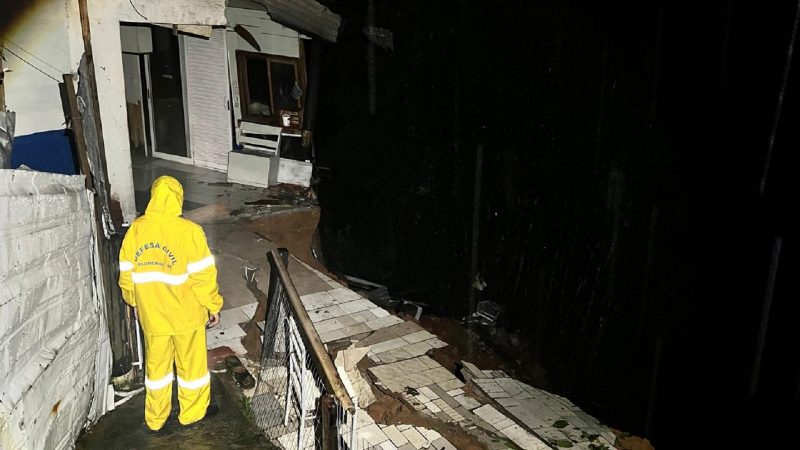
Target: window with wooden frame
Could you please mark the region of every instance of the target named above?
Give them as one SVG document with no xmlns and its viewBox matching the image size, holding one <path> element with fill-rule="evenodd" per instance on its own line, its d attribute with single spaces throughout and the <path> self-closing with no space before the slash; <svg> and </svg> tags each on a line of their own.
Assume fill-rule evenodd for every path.
<svg viewBox="0 0 800 450">
<path fill-rule="evenodd" d="M 293 117 L 291 127 L 299 128 L 305 89 L 305 70 L 303 66 L 302 58 L 293 58 L 276 56 L 268 54 L 237 50 L 236 54 L 242 119 L 246 121 L 282 126 L 281 114 L 285 112 Z"/>
</svg>

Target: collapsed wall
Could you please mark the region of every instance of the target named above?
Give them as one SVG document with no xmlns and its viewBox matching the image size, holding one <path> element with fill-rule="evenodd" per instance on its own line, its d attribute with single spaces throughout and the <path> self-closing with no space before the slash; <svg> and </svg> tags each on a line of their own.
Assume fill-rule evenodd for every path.
<svg viewBox="0 0 800 450">
<path fill-rule="evenodd" d="M 72 446 L 81 429 L 101 416 L 106 410 L 110 369 L 110 349 L 100 280 L 95 277 L 97 261 L 92 201 L 84 187 L 84 177 L 14 170 L 0 170 L 0 448 L 67 448 Z"/>
</svg>

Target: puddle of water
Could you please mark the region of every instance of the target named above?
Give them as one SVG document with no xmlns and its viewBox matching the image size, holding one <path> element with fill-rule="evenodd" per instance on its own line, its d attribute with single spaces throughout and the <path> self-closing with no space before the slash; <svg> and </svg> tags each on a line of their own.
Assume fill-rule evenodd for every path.
<svg viewBox="0 0 800 450">
<path fill-rule="evenodd" d="M 198 423 L 185 427 L 179 424 L 176 417 L 170 418 L 164 428 L 158 433 L 149 432 L 144 423 L 144 393 L 139 394 L 129 401 L 103 417 L 90 429 L 82 434 L 76 443 L 76 449 L 187 449 L 198 450 L 227 448 L 232 449 L 275 448 L 241 412 L 241 401 L 231 397 L 216 375 L 212 375 L 212 403 L 218 405 L 219 411 L 212 417 L 207 418 Z M 177 396 L 176 389 L 173 393 L 173 410 L 177 410 Z"/>
</svg>

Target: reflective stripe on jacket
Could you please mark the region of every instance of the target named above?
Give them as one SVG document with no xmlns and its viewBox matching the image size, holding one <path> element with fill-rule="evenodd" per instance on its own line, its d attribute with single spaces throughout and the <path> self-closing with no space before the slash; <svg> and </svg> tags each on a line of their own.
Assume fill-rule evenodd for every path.
<svg viewBox="0 0 800 450">
<path fill-rule="evenodd" d="M 182 218 L 183 189 L 179 182 L 172 177 L 162 176 L 153 183 L 151 190 L 151 198 L 144 215 L 136 219 L 127 232 L 119 256 L 120 272 L 119 282 L 124 300 L 137 308 L 142 327 L 145 333 L 153 335 L 173 335 L 186 333 L 204 326 L 210 313 L 218 313 L 224 301 L 218 291 L 216 267 L 203 231 L 199 225 Z"/>
</svg>

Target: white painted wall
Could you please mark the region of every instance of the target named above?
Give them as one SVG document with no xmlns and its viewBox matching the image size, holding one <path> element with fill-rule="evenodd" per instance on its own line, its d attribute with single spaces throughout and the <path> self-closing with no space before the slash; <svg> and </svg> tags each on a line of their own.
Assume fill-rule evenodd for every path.
<svg viewBox="0 0 800 450">
<path fill-rule="evenodd" d="M 134 0 L 136 11 L 128 0 L 89 0 L 89 8 L 91 19 L 92 43 L 97 71 L 99 105 L 103 123 L 103 132 L 109 176 L 113 196 L 119 199 L 125 219 L 131 221 L 136 217 L 134 191 L 128 133 L 121 40 L 120 22 L 184 24 L 223 25 L 227 22 L 224 15 L 225 0 L 172 0 L 168 1 L 148 0 Z"/>
<path fill-rule="evenodd" d="M 123 24 L 121 27 L 121 44 L 123 52 L 140 54 L 147 53 L 152 53 L 153 49 L 152 40 L 152 34 L 149 26 L 141 25 L 135 25 Z"/>
<path fill-rule="evenodd" d="M 260 51 L 253 47 L 232 30 L 228 32 L 227 41 L 233 106 L 236 124 L 242 119 L 239 92 L 239 86 L 235 50 L 240 50 L 264 53 L 282 56 L 298 58 L 300 54 L 300 40 L 303 36 L 298 32 L 272 21 L 266 11 L 258 11 L 228 7 L 225 12 L 229 26 L 241 25 L 252 34 L 261 48 Z"/>
<path fill-rule="evenodd" d="M 159 23 L 185 25 L 225 25 L 225 0 L 88 0 L 88 6 L 98 89 L 99 104 L 112 197 L 119 199 L 125 220 L 135 219 L 135 202 L 128 133 L 120 22 L 137 23 Z M 77 0 L 37 0 L 27 9 L 24 15 L 16 20 L 2 34 L 25 49 L 19 52 L 9 43 L 9 48 L 42 68 L 45 73 L 60 81 L 62 73 L 75 73 L 83 50 L 78 4 Z M 6 76 L 6 94 L 8 107 L 17 112 L 17 136 L 64 127 L 64 119 L 57 82 L 7 55 L 7 66 L 16 72 Z"/>
<path fill-rule="evenodd" d="M 74 47 L 70 41 L 76 39 L 80 42 L 79 17 L 71 17 L 70 1 L 58 0 L 41 0 L 32 4 L 20 16 L 12 20 L 10 25 L 0 31 L 0 43 L 8 49 L 4 52 L 6 58 L 5 67 L 13 71 L 5 76 L 6 101 L 8 108 L 17 112 L 16 135 L 21 136 L 42 131 L 63 129 L 65 120 L 61 103 L 58 83 L 62 81 L 62 74 L 75 72 L 80 55 L 73 54 Z M 73 29 L 76 23 L 78 27 L 76 36 Z"/>
<path fill-rule="evenodd" d="M 102 290 L 95 283 L 96 248 L 93 238 L 93 207 L 85 189 L 83 177 L 13 170 L 0 170 L 0 449 L 53 449 L 70 448 L 81 429 L 98 418 L 106 411 L 107 397 L 111 365 L 111 356 Z"/>
</svg>

